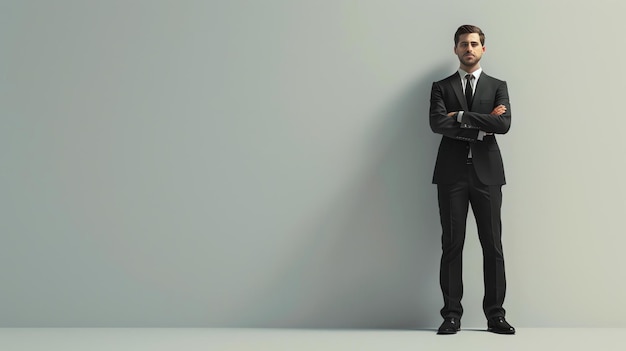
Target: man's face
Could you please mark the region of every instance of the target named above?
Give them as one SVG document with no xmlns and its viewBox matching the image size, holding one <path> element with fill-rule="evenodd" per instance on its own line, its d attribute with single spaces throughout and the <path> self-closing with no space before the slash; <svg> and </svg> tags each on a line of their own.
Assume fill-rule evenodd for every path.
<svg viewBox="0 0 626 351">
<path fill-rule="evenodd" d="M 464 66 L 471 67 L 477 64 L 480 60 L 482 56 L 485 51 L 485 47 L 481 45 L 479 34 L 475 33 L 469 33 L 460 35 L 458 43 L 454 49 L 455 54 L 457 55 L 460 61 Z"/>
</svg>

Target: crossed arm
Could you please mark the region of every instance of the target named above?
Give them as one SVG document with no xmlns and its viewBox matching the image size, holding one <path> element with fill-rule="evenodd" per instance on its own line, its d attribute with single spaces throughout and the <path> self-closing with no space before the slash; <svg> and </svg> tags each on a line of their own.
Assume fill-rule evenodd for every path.
<svg viewBox="0 0 626 351">
<path fill-rule="evenodd" d="M 504 81 L 497 87 L 495 99 L 496 106 L 491 112 L 487 114 L 468 111 L 463 111 L 460 121 L 457 120 L 458 111 L 447 111 L 443 97 L 443 91 L 441 87 L 438 83 L 433 83 L 430 102 L 430 125 L 433 132 L 447 136 L 451 138 L 467 141 L 472 141 L 481 140 L 483 135 L 496 133 L 499 134 L 505 134 L 510 128 L 511 117 L 508 93 L 506 83 Z"/>
</svg>

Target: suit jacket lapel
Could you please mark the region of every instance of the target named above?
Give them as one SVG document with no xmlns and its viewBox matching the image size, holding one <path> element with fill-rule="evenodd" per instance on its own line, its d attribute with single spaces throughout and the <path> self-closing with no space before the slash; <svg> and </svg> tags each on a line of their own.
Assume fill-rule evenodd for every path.
<svg viewBox="0 0 626 351">
<path fill-rule="evenodd" d="M 469 111 L 465 97 L 465 95 L 462 89 L 461 79 L 458 73 L 458 72 L 452 76 L 451 79 L 451 84 L 454 92 L 464 111 Z"/>
<path fill-rule="evenodd" d="M 486 81 L 488 80 L 488 76 L 483 72 L 483 74 L 482 72 L 479 79 L 478 79 L 475 91 L 473 98 L 473 101 L 475 101 L 478 99 L 475 97 L 479 96 L 479 94 L 485 89 L 481 89 L 486 83 L 487 85 Z"/>
</svg>

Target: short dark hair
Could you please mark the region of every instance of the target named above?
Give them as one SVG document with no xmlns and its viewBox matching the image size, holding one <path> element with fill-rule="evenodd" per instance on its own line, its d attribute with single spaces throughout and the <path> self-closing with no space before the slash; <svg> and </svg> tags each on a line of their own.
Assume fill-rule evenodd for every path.
<svg viewBox="0 0 626 351">
<path fill-rule="evenodd" d="M 459 37 L 464 34 L 468 34 L 475 33 L 479 34 L 480 41 L 483 46 L 485 41 L 485 36 L 481 29 L 479 27 L 472 25 L 463 25 L 459 27 L 455 33 L 454 37 L 455 47 L 457 46 L 459 41 Z"/>
</svg>

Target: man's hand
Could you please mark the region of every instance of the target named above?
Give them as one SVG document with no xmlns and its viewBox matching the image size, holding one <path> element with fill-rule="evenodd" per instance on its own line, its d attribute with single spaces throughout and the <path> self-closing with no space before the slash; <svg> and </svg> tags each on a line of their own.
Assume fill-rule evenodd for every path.
<svg viewBox="0 0 626 351">
<path fill-rule="evenodd" d="M 458 113 L 456 112 L 449 112 L 447 115 L 447 116 L 452 117 L 453 117 Z"/>
<path fill-rule="evenodd" d="M 499 116 L 505 113 L 506 111 L 506 107 L 503 105 L 498 105 L 498 106 L 494 108 L 492 112 L 490 114 Z"/>
</svg>

